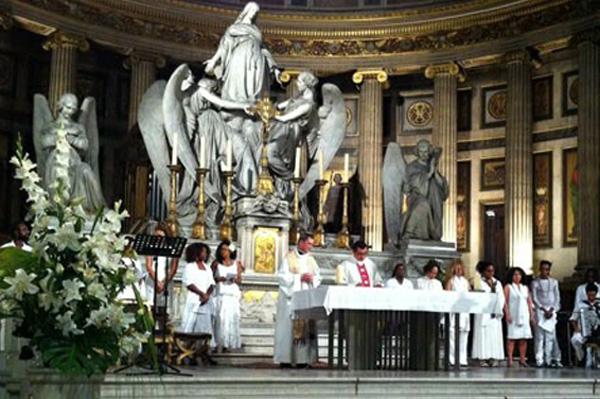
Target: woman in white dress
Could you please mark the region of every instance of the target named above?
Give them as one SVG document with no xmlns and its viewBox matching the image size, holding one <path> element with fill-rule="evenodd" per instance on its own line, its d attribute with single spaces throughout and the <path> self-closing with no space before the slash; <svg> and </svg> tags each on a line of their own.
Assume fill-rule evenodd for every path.
<svg viewBox="0 0 600 399">
<path fill-rule="evenodd" d="M 403 263 L 398 263 L 395 267 L 394 271 L 391 278 L 386 282 L 386 288 L 396 289 L 403 290 L 413 290 L 413 285 L 411 281 L 405 278 L 405 267 Z"/>
<path fill-rule="evenodd" d="M 504 293 L 506 300 L 504 308 L 508 331 L 507 336 L 507 349 L 508 353 L 507 368 L 512 366 L 515 341 L 518 341 L 519 353 L 519 362 L 522 367 L 528 367 L 525 360 L 527 345 L 527 340 L 532 338 L 531 326 L 534 322 L 534 316 L 531 298 L 528 287 L 521 283 L 525 274 L 521 268 L 514 267 L 509 270 L 509 282 L 504 288 Z"/>
<path fill-rule="evenodd" d="M 431 259 L 424 267 L 424 277 L 417 279 L 417 289 L 422 290 L 443 291 L 443 287 L 441 282 L 436 278 L 439 273 L 439 266 L 437 262 Z"/>
<path fill-rule="evenodd" d="M 146 300 L 149 305 L 153 307 L 156 295 L 158 310 L 158 314 L 165 314 L 165 309 L 164 292 L 165 286 L 169 287 L 169 297 L 172 297 L 170 283 L 176 274 L 178 266 L 178 259 L 171 259 L 167 271 L 167 266 L 168 258 L 161 256 L 157 257 L 151 256 L 145 256 L 145 272 L 144 281 L 146 289 Z M 167 236 L 167 228 L 162 224 L 157 224 L 153 231 L 152 235 L 164 237 Z"/>
<path fill-rule="evenodd" d="M 472 358 L 481 360 L 481 366 L 497 366 L 499 360 L 503 360 L 505 356 L 503 343 L 502 314 L 476 314 L 474 321 Z M 504 308 L 505 298 L 503 291 L 502 285 L 494 276 L 495 266 L 490 262 L 484 261 L 480 261 L 477 266 L 477 270 L 481 275 L 481 291 L 487 293 L 495 294 L 499 303 L 499 309 Z"/>
<path fill-rule="evenodd" d="M 241 262 L 236 260 L 235 246 L 228 240 L 224 240 L 219 245 L 216 252 L 216 259 L 212 265 L 215 281 L 217 282 L 216 301 L 217 305 L 216 320 L 216 342 L 225 352 L 229 349 L 237 349 L 241 347 L 241 341 L 240 320 L 241 316 L 240 309 L 240 304 L 241 292 L 239 286 L 243 269 Z"/>
<path fill-rule="evenodd" d="M 446 274 L 445 281 L 445 290 L 449 291 L 466 292 L 470 291 L 470 287 L 468 281 L 464 276 L 464 266 L 461 259 L 455 259 L 451 264 Z M 470 329 L 470 317 L 468 313 L 464 313 L 459 315 L 459 361 L 461 367 L 467 367 L 467 348 L 468 336 Z M 449 348 L 449 361 L 453 366 L 455 362 L 455 314 L 450 314 L 450 321 Z"/>
</svg>

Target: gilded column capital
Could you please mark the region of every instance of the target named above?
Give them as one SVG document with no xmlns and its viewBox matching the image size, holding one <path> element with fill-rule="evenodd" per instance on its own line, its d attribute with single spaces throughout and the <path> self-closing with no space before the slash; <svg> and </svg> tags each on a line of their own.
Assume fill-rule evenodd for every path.
<svg viewBox="0 0 600 399">
<path fill-rule="evenodd" d="M 56 31 L 48 37 L 48 39 L 44 42 L 42 46 L 44 50 L 48 51 L 53 49 L 65 47 L 73 47 L 83 52 L 88 51 L 90 46 L 88 41 L 82 36 L 75 34 L 67 32 L 61 31 Z"/>
<path fill-rule="evenodd" d="M 124 68 L 128 70 L 133 66 L 142 62 L 149 62 L 154 64 L 158 68 L 163 68 L 166 64 L 166 60 L 164 56 L 158 54 L 147 52 L 138 51 L 134 50 L 129 55 L 124 61 L 123 64 Z"/>
<path fill-rule="evenodd" d="M 281 82 L 286 83 L 290 82 L 293 79 L 297 78 L 302 71 L 301 70 L 293 69 L 286 69 L 281 72 L 279 79 L 280 78 Z"/>
<path fill-rule="evenodd" d="M 12 16 L 9 12 L 4 10 L 0 10 L 0 29 L 8 30 L 12 28 L 14 25 L 14 20 Z"/>
<path fill-rule="evenodd" d="M 366 69 L 364 70 L 359 70 L 354 73 L 352 78 L 353 82 L 357 84 L 361 84 L 364 79 L 376 79 L 379 83 L 384 84 L 388 81 L 388 76 L 387 72 L 382 69 Z"/>
<path fill-rule="evenodd" d="M 424 73 L 426 78 L 430 79 L 434 79 L 437 75 L 445 75 L 456 76 L 460 82 L 464 82 L 466 79 L 466 74 L 462 67 L 453 61 L 448 63 L 439 64 L 427 66 Z"/>
</svg>

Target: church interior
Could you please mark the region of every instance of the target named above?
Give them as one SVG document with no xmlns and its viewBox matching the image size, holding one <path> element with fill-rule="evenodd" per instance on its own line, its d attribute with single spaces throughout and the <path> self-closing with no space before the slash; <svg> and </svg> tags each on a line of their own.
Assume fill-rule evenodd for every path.
<svg viewBox="0 0 600 399">
<path fill-rule="evenodd" d="M 226 380 L 242 378 L 264 396 L 271 377 L 283 396 L 285 383 L 267 364 L 272 364 L 281 284 L 280 266 L 306 230 L 314 233 L 313 253 L 325 286 L 339 281 L 338 265 L 351 254 L 352 243 L 363 241 L 382 278 L 394 277 L 398 262 L 404 262 L 407 278 L 416 282 L 428 260 L 437 260 L 440 281 L 454 260 L 461 259 L 465 278 L 475 285 L 482 259 L 495 265 L 494 277 L 503 282 L 519 267 L 527 284 L 540 273 L 540 261 L 551 261 L 551 275 L 561 287 L 557 328 L 563 365 L 571 364 L 569 315 L 575 306 L 575 291 L 589 269 L 600 272 L 600 4 L 593 0 L 258 0 L 253 12 L 244 0 L 3 0 L 0 9 L 0 244 L 12 240 L 15 224 L 31 218 L 30 205 L 11 161 L 19 144 L 39 164 L 51 165 L 39 158 L 39 117 L 58 121 L 67 93 L 75 94 L 85 114 L 85 99 L 92 97 L 96 122 L 95 158 L 72 176 L 96 175 L 97 181 L 82 188 L 85 197 L 93 194 L 110 209 L 118 200 L 129 213 L 121 233 L 131 236 L 152 233 L 154 226 L 166 223 L 168 234 L 207 244 L 214 260 L 219 242 L 229 240 L 244 268 L 238 275 L 242 349 L 212 355 L 223 369 L 220 383 L 170 381 L 171 393 L 208 389 L 216 397 L 245 397 L 245 392 L 227 388 Z M 577 378 L 593 378 L 570 369 L 562 375 L 530 374 L 516 386 L 503 385 L 504 371 L 487 374 L 477 369 L 449 375 L 437 367 L 414 366 L 431 372 L 431 378 L 474 378 L 474 384 L 497 384 L 503 397 L 534 397 L 536 392 L 575 398 Z M 311 378 L 323 385 L 293 391 L 290 397 L 308 397 L 347 388 L 341 379 L 359 376 L 314 370 L 284 375 L 304 387 Z M 369 378 L 361 394 L 376 397 L 430 392 L 419 375 L 379 386 L 375 374 L 364 374 Z M 185 317 L 186 279 L 183 266 L 174 274 L 168 306 L 169 321 L 176 326 Z M 442 198 L 417 197 L 411 166 L 419 164 L 423 142 L 429 147 L 426 188 L 441 186 Z M 319 323 L 318 360 L 333 365 L 334 329 L 345 322 L 339 319 L 333 324 Z M 107 377 L 111 381 L 101 397 L 135 397 L 127 379 Z M 466 382 L 423 395 L 430 398 L 475 391 Z M 252 45 L 259 43 L 258 58 L 242 59 L 239 48 Z M 10 371 L 0 371 L 0 398 L 9 385 Z M 10 346 L 3 341 L 0 351 L 3 366 L 10 364 Z M 418 226 L 434 225 L 424 236 L 409 229 L 416 217 Z M 143 379 L 151 386 L 145 397 L 160 397 L 158 383 Z M 423 217 L 417 200 L 438 204 Z M 391 321 L 381 312 L 369 321 L 380 326 Z M 187 97 L 186 79 L 194 79 L 195 94 Z M 312 116 L 300 115 L 304 102 L 310 101 Z M 535 366 L 532 342 L 527 355 Z M 436 325 L 426 318 L 412 322 Z M 307 134 L 293 143 L 288 137 Z M 89 201 L 92 213 L 99 209 Z"/>
</svg>

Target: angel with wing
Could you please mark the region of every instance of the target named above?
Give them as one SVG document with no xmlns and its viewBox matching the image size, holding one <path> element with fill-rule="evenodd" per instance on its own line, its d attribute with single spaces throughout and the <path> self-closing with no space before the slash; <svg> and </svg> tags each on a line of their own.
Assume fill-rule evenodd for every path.
<svg viewBox="0 0 600 399">
<path fill-rule="evenodd" d="M 66 139 L 71 146 L 69 162 L 69 176 L 71 187 L 71 197 L 83 197 L 83 207 L 88 213 L 93 213 L 105 205 L 104 199 L 100 183 L 98 162 L 99 144 L 95 100 L 91 97 L 85 98 L 80 110 L 77 97 L 70 93 L 64 93 L 57 104 L 57 115 L 54 119 L 47 100 L 43 95 L 37 93 L 34 97 L 34 111 L 33 132 L 39 175 L 43 178 L 43 183 L 48 190 L 52 189 L 52 182 L 56 181 L 55 174 L 55 159 L 57 134 L 59 130 L 66 131 Z M 73 119 L 79 114 L 77 120 Z"/>
<path fill-rule="evenodd" d="M 445 177 L 440 174 L 438 166 L 441 148 L 432 146 L 428 140 L 420 140 L 415 149 L 417 159 L 407 164 L 397 143 L 389 143 L 384 162 L 383 181 L 386 228 L 391 241 L 394 245 L 398 245 L 399 239 L 415 239 L 440 241 L 442 237 L 442 219 L 443 203 L 448 196 L 448 183 Z M 403 193 L 407 196 L 407 211 L 402 216 L 402 203 Z"/>
</svg>

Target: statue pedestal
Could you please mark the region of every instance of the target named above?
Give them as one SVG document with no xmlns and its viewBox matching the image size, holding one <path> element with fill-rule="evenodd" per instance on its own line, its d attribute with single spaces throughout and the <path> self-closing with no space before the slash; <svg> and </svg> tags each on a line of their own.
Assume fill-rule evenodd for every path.
<svg viewBox="0 0 600 399">
<path fill-rule="evenodd" d="M 236 210 L 234 220 L 237 231 L 238 253 L 238 257 L 246 267 L 246 273 L 276 274 L 278 266 L 283 258 L 288 252 L 289 233 L 291 225 L 291 216 L 288 203 L 274 196 L 257 196 L 255 197 L 243 197 L 235 202 Z"/>
<path fill-rule="evenodd" d="M 441 265 L 443 270 L 454 259 L 460 258 L 461 254 L 457 251 L 455 243 L 451 243 L 439 241 L 428 241 L 412 239 L 403 242 L 401 248 L 401 253 L 403 253 L 407 268 L 407 277 L 412 278 L 422 277 L 423 273 L 423 266 L 430 260 L 435 260 Z"/>
</svg>

